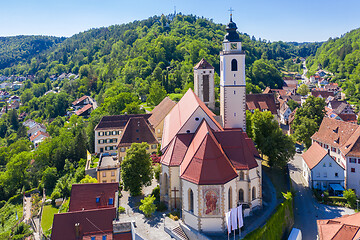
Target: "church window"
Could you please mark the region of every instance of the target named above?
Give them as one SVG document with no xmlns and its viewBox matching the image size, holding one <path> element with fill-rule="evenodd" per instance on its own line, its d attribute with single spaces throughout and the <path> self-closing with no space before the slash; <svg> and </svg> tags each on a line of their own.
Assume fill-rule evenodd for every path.
<svg viewBox="0 0 360 240">
<path fill-rule="evenodd" d="M 189 200 L 188 198 L 189 206 L 189 212 L 193 212 L 194 210 L 194 201 L 193 192 L 190 188 L 188 191 Z"/>
<path fill-rule="evenodd" d="M 228 191 L 228 209 L 230 210 L 232 207 L 232 188 L 230 187 Z"/>
<path fill-rule="evenodd" d="M 236 113 L 234 113 L 234 117 L 236 117 Z"/>
<path fill-rule="evenodd" d="M 163 185 L 164 189 L 163 187 L 164 193 L 164 195 L 168 195 L 168 178 L 167 173 L 164 173 L 163 178 Z"/>
<path fill-rule="evenodd" d="M 234 81 L 234 85 L 236 85 L 236 81 Z"/>
<path fill-rule="evenodd" d="M 254 186 L 252 189 L 252 200 L 255 200 L 256 198 L 256 189 Z"/>
<path fill-rule="evenodd" d="M 187 130 L 186 133 L 190 133 L 190 130 Z"/>
<path fill-rule="evenodd" d="M 199 121 L 199 118 L 197 117 L 196 116 L 195 121 Z"/>
<path fill-rule="evenodd" d="M 239 176 L 240 180 L 245 180 L 244 172 L 242 171 L 241 170 Z"/>
<path fill-rule="evenodd" d="M 236 93 L 236 91 L 234 91 L 234 96 Z"/>
<path fill-rule="evenodd" d="M 238 70 L 237 61 L 238 60 L 234 59 L 231 61 L 231 71 L 237 71 Z"/>
<path fill-rule="evenodd" d="M 243 189 L 240 189 L 239 192 L 239 202 L 244 202 L 244 193 Z"/>
</svg>

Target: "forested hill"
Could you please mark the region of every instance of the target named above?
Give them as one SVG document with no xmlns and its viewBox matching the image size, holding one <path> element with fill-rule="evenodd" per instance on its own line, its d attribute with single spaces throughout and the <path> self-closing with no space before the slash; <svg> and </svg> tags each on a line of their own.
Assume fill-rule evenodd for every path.
<svg viewBox="0 0 360 240">
<path fill-rule="evenodd" d="M 19 75 L 36 74 L 39 82 L 44 82 L 51 75 L 59 75 L 64 72 L 80 73 L 82 78 L 88 77 L 90 81 L 78 94 L 92 94 L 98 95 L 105 85 L 116 82 L 122 85 L 127 84 L 126 89 L 134 89 L 138 94 L 148 93 L 148 84 L 153 80 L 164 81 L 165 72 L 168 77 L 168 82 L 164 84 L 168 93 L 174 92 L 176 88 L 182 89 L 189 82 L 193 79 L 192 68 L 203 56 L 218 70 L 219 66 L 219 53 L 225 32 L 225 25 L 215 24 L 210 20 L 189 15 L 176 15 L 174 19 L 163 16 L 156 16 L 140 21 L 135 21 L 131 23 L 89 30 L 75 35 L 65 40 L 49 50 L 39 55 L 35 54 L 31 60 L 18 62 L 14 65 L 0 68 L 0 73 Z M 269 63 L 277 67 L 286 65 L 284 61 L 299 55 L 299 48 L 304 56 L 312 50 L 314 45 L 298 45 L 281 42 L 270 43 L 265 40 L 256 39 L 245 34 L 241 34 L 241 40 L 247 56 L 246 61 L 248 69 L 254 61 L 261 58 L 268 59 Z M 254 80 L 254 84 L 263 86 L 268 85 L 274 87 L 280 83 L 275 80 L 274 82 L 264 83 Z M 251 72 L 248 71 L 248 78 L 252 79 Z M 242 26 L 238 23 L 240 32 Z"/>
<path fill-rule="evenodd" d="M 0 37 L 0 70 L 10 66 L 14 64 L 30 62 L 31 58 L 37 56 L 41 53 L 55 45 L 62 42 L 65 38 L 52 37 L 46 36 L 16 36 L 12 37 Z"/>
<path fill-rule="evenodd" d="M 339 38 L 332 39 L 332 37 L 318 49 L 315 56 L 308 59 L 307 64 L 311 74 L 316 71 L 320 63 L 322 68 L 334 73 L 333 81 L 338 81 L 340 84 L 350 102 L 359 106 L 360 106 L 360 49 L 360 29 L 355 29 Z"/>
</svg>

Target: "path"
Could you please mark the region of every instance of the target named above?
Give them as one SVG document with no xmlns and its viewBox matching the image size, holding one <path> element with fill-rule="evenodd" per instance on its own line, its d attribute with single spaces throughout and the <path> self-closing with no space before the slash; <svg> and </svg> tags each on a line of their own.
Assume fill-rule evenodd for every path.
<svg viewBox="0 0 360 240">
<path fill-rule="evenodd" d="M 312 195 L 312 193 L 310 189 L 304 185 L 304 180 L 301 175 L 302 167 L 302 160 L 300 154 L 296 154 L 293 160 L 289 162 L 288 167 L 289 165 L 290 176 L 292 180 L 292 184 L 296 193 L 295 195 L 294 202 L 295 209 L 294 210 L 295 218 L 295 222 L 294 227 L 300 229 L 304 240 L 311 240 L 316 239 L 317 233 L 317 227 L 316 220 L 321 219 L 330 219 L 342 216 L 348 214 L 353 214 L 354 210 L 347 208 L 342 207 L 330 206 L 318 203 Z"/>
<path fill-rule="evenodd" d="M 120 215 L 120 220 L 122 216 L 124 217 L 131 217 L 131 219 L 135 221 L 136 227 L 136 233 L 145 239 L 152 240 L 152 239 L 157 240 L 168 240 L 172 239 L 164 230 L 164 225 L 165 213 L 157 212 L 157 210 L 151 218 L 147 219 L 141 211 L 137 207 L 140 201 L 141 197 L 131 197 L 127 191 L 122 191 L 122 196 L 120 200 L 120 206 L 125 207 L 126 214 Z M 158 185 L 157 181 L 153 179 L 152 185 L 144 188 L 143 191 L 144 195 L 150 194 L 154 188 Z"/>
<path fill-rule="evenodd" d="M 24 196 L 24 204 L 23 208 L 24 214 L 23 212 L 24 216 L 24 222 L 27 223 L 28 223 L 31 217 L 31 208 L 32 204 L 31 201 L 31 197 L 28 197 Z"/>
</svg>

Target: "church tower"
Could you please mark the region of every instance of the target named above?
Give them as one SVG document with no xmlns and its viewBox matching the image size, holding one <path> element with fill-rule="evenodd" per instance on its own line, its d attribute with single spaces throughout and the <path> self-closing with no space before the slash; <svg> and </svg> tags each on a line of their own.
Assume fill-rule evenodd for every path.
<svg viewBox="0 0 360 240">
<path fill-rule="evenodd" d="M 204 59 L 202 59 L 194 68 L 194 91 L 195 93 L 200 99 L 202 101 L 206 104 L 206 106 L 213 110 L 215 109 L 215 102 L 214 81 L 214 67 L 210 64 Z"/>
<path fill-rule="evenodd" d="M 220 114 L 224 128 L 241 128 L 246 132 L 246 93 L 245 70 L 245 54 L 242 50 L 239 34 L 236 32 L 237 26 L 232 20 L 232 15 L 230 15 L 230 21 L 226 28 L 227 33 L 224 38 L 223 45 L 223 51 L 220 52 Z"/>
</svg>

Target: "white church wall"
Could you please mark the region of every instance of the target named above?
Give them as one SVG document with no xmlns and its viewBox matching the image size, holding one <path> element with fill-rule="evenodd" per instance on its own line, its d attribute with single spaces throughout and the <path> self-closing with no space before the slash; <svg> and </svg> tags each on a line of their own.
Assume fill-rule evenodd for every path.
<svg viewBox="0 0 360 240">
<path fill-rule="evenodd" d="M 199 107 L 198 107 L 187 121 L 188 122 L 185 122 L 179 131 L 179 133 L 194 133 L 197 129 L 204 118 L 211 128 L 215 130 L 219 130 L 218 126 L 214 123 L 204 111 Z"/>
<path fill-rule="evenodd" d="M 244 174 L 244 178 L 242 179 L 241 180 L 239 176 L 236 182 L 236 200 L 238 201 L 241 203 L 249 203 L 249 191 L 248 172 L 250 171 L 246 170 L 241 170 Z M 242 189 L 244 194 L 243 201 L 239 201 L 239 193 L 240 189 Z M 238 175 L 240 175 L 240 171 L 239 170 Z"/>
<path fill-rule="evenodd" d="M 169 168 L 169 167 L 163 164 L 161 166 L 160 187 L 160 192 L 161 200 L 164 201 L 168 202 L 168 197 L 169 187 L 169 183 L 167 186 L 166 185 L 164 182 L 165 177 L 165 173 L 169 180 Z M 167 187 L 168 189 L 166 190 L 165 188 Z M 168 184 L 169 182 L 168 180 Z"/>
<path fill-rule="evenodd" d="M 219 232 L 224 231 L 224 227 L 223 222 L 224 222 L 223 217 L 218 217 L 220 218 L 200 218 L 200 220 L 201 230 L 205 232 Z"/>
<path fill-rule="evenodd" d="M 198 197 L 199 190 L 197 185 L 183 179 L 181 180 L 182 184 L 182 215 L 184 223 L 197 230 L 199 230 L 198 221 L 199 209 L 198 205 L 199 199 L 199 195 Z M 189 198 L 190 200 L 189 193 L 189 189 L 191 189 L 193 193 L 193 212 L 189 211 L 190 209 Z"/>
<path fill-rule="evenodd" d="M 234 179 L 224 184 L 224 190 L 225 188 L 224 195 L 224 213 L 228 211 L 232 208 L 237 207 L 237 198 L 238 200 L 237 186 L 236 179 Z M 231 186 L 231 203 L 229 206 L 229 190 Z"/>
</svg>

